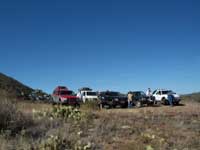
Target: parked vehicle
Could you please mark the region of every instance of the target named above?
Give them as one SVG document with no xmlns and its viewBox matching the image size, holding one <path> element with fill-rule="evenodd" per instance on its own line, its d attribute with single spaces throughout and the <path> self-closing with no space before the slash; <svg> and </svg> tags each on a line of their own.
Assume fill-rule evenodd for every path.
<svg viewBox="0 0 200 150">
<path fill-rule="evenodd" d="M 106 92 L 101 92 L 99 93 L 100 105 L 103 107 L 114 108 L 119 106 L 120 107 L 127 107 L 128 103 L 128 101 L 127 96 L 122 94 L 118 92 L 110 91 L 104 91 Z"/>
<path fill-rule="evenodd" d="M 146 95 L 143 91 L 134 91 L 130 93 L 133 95 L 132 100 L 132 104 L 137 107 L 142 107 L 144 104 L 149 105 L 153 105 L 154 104 L 154 100 L 147 96 Z"/>
<path fill-rule="evenodd" d="M 58 86 L 58 88 L 57 86 L 53 92 L 52 97 L 53 103 L 62 104 L 77 106 L 79 106 L 78 98 L 73 91 L 68 89 L 67 87 L 63 86 Z"/>
<path fill-rule="evenodd" d="M 85 103 L 85 102 L 90 101 L 97 101 L 98 99 L 97 93 L 92 91 L 91 89 L 91 91 L 85 90 L 83 91 L 79 91 L 77 94 L 77 98 L 78 96 L 80 100 Z"/>
<path fill-rule="evenodd" d="M 154 98 L 156 102 L 160 102 L 165 105 L 168 105 L 169 103 L 168 98 L 169 96 L 173 96 L 173 104 L 178 105 L 181 100 L 180 95 L 177 94 L 171 90 L 157 89 L 159 90 L 155 90 L 152 94 L 152 95 Z"/>
</svg>

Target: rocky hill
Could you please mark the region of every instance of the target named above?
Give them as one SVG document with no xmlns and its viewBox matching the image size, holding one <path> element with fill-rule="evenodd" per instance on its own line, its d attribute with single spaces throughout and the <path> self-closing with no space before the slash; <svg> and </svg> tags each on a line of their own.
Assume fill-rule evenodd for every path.
<svg viewBox="0 0 200 150">
<path fill-rule="evenodd" d="M 2 73 L 0 73 L 0 92 L 1 94 L 5 94 L 13 97 L 16 97 L 28 95 L 33 91 L 33 89 L 16 80 L 13 78 L 6 75 Z"/>
<path fill-rule="evenodd" d="M 47 94 L 41 90 L 37 89 L 33 89 L 26 85 L 25 85 L 22 83 L 13 78 L 6 75 L 2 73 L 0 73 L 0 96 L 7 97 L 17 98 L 21 99 L 30 100 L 48 100 L 50 99 L 50 95 Z"/>
</svg>

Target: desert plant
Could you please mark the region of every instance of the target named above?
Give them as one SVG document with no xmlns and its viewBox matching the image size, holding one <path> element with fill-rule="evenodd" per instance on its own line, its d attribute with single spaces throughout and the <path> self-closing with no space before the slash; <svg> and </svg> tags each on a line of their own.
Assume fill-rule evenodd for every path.
<svg viewBox="0 0 200 150">
<path fill-rule="evenodd" d="M 99 110 L 99 103 L 101 102 L 97 101 L 87 101 L 81 105 L 81 108 L 85 110 Z"/>
<path fill-rule="evenodd" d="M 63 150 L 68 148 L 66 141 L 67 140 L 62 139 L 60 136 L 56 136 L 52 135 L 46 139 L 42 141 L 41 142 L 40 144 L 33 148 L 34 149 L 49 150 Z"/>
<path fill-rule="evenodd" d="M 10 100 L 5 99 L 1 99 L 0 102 L 0 117 L 1 119 L 0 124 L 0 128 L 1 132 L 5 132 L 9 133 L 13 135 L 17 133 L 21 132 L 21 130 L 27 127 L 32 125 L 33 123 L 32 119 L 29 117 L 23 114 L 19 111 L 17 109 L 15 105 L 15 102 Z"/>
<path fill-rule="evenodd" d="M 84 113 L 80 112 L 80 110 L 76 108 L 69 106 L 55 105 L 51 110 L 47 110 L 39 111 L 33 110 L 34 117 L 35 116 L 36 116 L 40 118 L 43 117 L 49 117 L 49 119 L 54 119 L 59 118 L 64 120 L 65 121 L 69 120 L 69 119 L 77 121 L 81 120 L 84 116 Z"/>
<path fill-rule="evenodd" d="M 77 120 L 81 120 L 82 114 L 78 109 L 70 106 L 66 106 L 58 105 L 59 106 L 55 106 L 54 105 L 53 110 L 50 115 L 54 118 L 63 118 L 65 120 L 70 119 Z"/>
</svg>

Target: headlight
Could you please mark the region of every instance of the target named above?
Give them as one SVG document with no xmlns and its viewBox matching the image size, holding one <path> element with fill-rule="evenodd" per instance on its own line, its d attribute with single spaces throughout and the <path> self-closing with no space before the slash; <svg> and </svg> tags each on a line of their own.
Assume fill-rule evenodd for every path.
<svg viewBox="0 0 200 150">
<path fill-rule="evenodd" d="M 64 101 L 69 100 L 67 98 L 63 98 L 62 101 Z"/>
<path fill-rule="evenodd" d="M 117 98 L 115 98 L 115 101 L 119 101 L 119 99 Z"/>
</svg>

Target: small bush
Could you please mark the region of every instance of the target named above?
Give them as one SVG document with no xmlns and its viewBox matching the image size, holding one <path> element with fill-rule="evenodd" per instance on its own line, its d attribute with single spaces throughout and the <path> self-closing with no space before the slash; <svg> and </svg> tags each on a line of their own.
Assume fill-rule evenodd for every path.
<svg viewBox="0 0 200 150">
<path fill-rule="evenodd" d="M 36 149 L 49 150 L 59 150 L 66 149 L 69 147 L 66 145 L 69 145 L 65 142 L 67 141 L 63 139 L 59 136 L 54 136 L 52 135 L 45 140 L 41 141 L 41 143 L 37 146 L 32 149 Z"/>
<path fill-rule="evenodd" d="M 72 139 L 67 139 L 60 135 L 52 135 L 47 138 L 48 139 L 43 139 L 40 143 L 35 146 L 34 146 L 30 149 L 36 150 L 40 149 L 45 150 L 64 150 L 68 149 L 83 150 L 88 150 L 93 149 L 91 148 L 95 146 L 90 142 L 85 143 L 85 142 L 78 140 L 73 142 Z"/>
<path fill-rule="evenodd" d="M 34 112 L 35 116 L 40 117 L 49 117 L 50 119 L 54 119 L 59 118 L 64 120 L 65 121 L 66 121 L 70 119 L 77 121 L 81 120 L 83 118 L 84 114 L 82 113 L 76 108 L 69 106 L 55 105 L 57 106 L 53 106 L 53 109 L 49 111 L 50 110 L 44 111 L 37 111 L 33 110 L 33 114 Z"/>
<path fill-rule="evenodd" d="M 84 103 L 81 105 L 81 107 L 82 109 L 87 110 L 98 110 L 99 108 L 99 101 L 88 101 Z"/>
<path fill-rule="evenodd" d="M 21 130 L 32 125 L 33 123 L 33 121 L 27 116 L 26 116 L 19 111 L 17 109 L 14 102 L 6 99 L 1 99 L 0 102 L 0 120 L 1 118 L 0 125 L 0 131 L 2 132 L 6 132 L 11 134 L 12 135 L 16 134 L 17 133 L 21 132 Z"/>
</svg>

